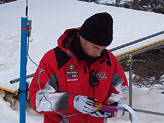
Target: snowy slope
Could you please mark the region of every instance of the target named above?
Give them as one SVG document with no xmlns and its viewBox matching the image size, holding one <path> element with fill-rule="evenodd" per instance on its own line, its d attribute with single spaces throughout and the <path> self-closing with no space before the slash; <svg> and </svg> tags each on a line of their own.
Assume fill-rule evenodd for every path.
<svg viewBox="0 0 164 123">
<path fill-rule="evenodd" d="M 110 49 L 117 46 L 146 36 L 160 31 L 164 30 L 164 15 L 127 9 L 96 4 L 94 3 L 90 3 L 82 2 L 75 0 L 29 0 L 29 16 L 32 20 L 32 35 L 30 38 L 30 46 L 29 53 L 32 59 L 38 64 L 45 52 L 57 45 L 56 41 L 61 34 L 67 28 L 71 28 L 78 27 L 82 25 L 84 20 L 90 16 L 98 12 L 109 12 L 113 16 L 114 20 L 114 39 L 112 43 L 108 48 Z M 0 87 L 4 87 L 13 90 L 18 89 L 19 84 L 10 85 L 9 81 L 18 77 L 19 77 L 20 51 L 20 24 L 21 16 L 25 16 L 25 0 L 18 0 L 18 1 L 10 3 L 0 5 Z M 141 89 L 141 90 L 135 88 L 134 93 L 134 105 L 136 108 L 147 109 L 154 111 L 164 112 L 164 107 L 162 103 L 164 100 L 164 96 L 159 94 L 153 93 L 146 90 Z M 8 103 L 5 103 L 0 97 L 0 107 L 3 111 L 0 111 L 0 118 L 3 123 L 10 123 L 11 121 L 18 122 L 19 120 L 19 112 L 11 110 Z M 164 120 L 164 118 L 160 116 L 148 115 L 141 113 L 137 113 L 142 123 L 152 122 L 153 123 L 162 123 Z M 42 116 L 35 117 L 35 115 L 31 115 L 31 111 L 27 113 L 28 117 L 27 122 L 30 123 L 38 123 L 42 122 Z M 35 72 L 36 66 L 30 62 L 28 62 L 27 73 L 30 74 Z M 109 119 L 112 121 L 118 121 L 115 123 L 129 123 L 127 114 L 123 119 Z M 164 38 L 164 36 L 159 36 L 150 41 L 156 41 L 160 40 Z M 123 51 L 117 52 L 119 53 Z"/>
</svg>

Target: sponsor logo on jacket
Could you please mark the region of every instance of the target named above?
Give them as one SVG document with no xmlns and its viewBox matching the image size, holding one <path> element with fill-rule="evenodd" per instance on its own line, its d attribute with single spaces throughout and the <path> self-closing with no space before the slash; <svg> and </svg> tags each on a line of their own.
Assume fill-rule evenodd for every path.
<svg viewBox="0 0 164 123">
<path fill-rule="evenodd" d="M 78 75 L 76 74 L 68 74 L 67 76 L 66 74 L 67 81 L 78 81 Z"/>
<path fill-rule="evenodd" d="M 104 72 L 100 72 L 102 73 L 96 73 L 96 77 L 99 79 L 107 79 L 107 74 Z"/>
</svg>

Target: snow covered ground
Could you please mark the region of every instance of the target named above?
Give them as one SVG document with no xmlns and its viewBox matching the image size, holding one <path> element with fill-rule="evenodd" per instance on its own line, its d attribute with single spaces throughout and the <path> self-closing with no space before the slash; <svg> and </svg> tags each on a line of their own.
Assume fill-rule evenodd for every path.
<svg viewBox="0 0 164 123">
<path fill-rule="evenodd" d="M 36 1 L 29 0 L 29 19 L 32 19 L 32 35 L 30 38 L 30 46 L 29 53 L 32 59 L 38 64 L 44 53 L 50 49 L 54 48 L 57 44 L 57 40 L 59 36 L 63 33 L 65 29 L 77 27 L 81 26 L 86 18 L 98 12 L 109 12 L 113 16 L 114 20 L 114 39 L 112 43 L 107 49 L 111 49 L 115 47 L 135 40 L 158 32 L 163 31 L 164 27 L 163 23 L 164 21 L 164 15 L 148 12 L 139 11 L 121 8 L 102 5 L 100 5 L 93 3 L 82 2 L 75 0 L 49 0 L 48 2 L 45 0 L 34 0 Z M 1 4 L 0 9 L 1 13 L 0 14 L 1 19 L 0 20 L 0 41 L 1 45 L 0 52 L 0 87 L 4 87 L 12 90 L 16 90 L 20 84 L 16 84 L 10 85 L 9 81 L 19 77 L 19 68 L 20 62 L 19 58 L 20 50 L 20 26 L 21 16 L 25 16 L 25 0 L 19 0 L 15 2 L 5 4 Z M 151 39 L 144 41 L 135 45 L 112 52 L 116 55 L 120 54 L 135 48 L 163 39 L 164 34 Z M 32 62 L 28 62 L 27 71 L 27 75 L 35 72 L 36 67 Z"/>
<path fill-rule="evenodd" d="M 139 109 L 150 111 L 159 112 L 164 113 L 164 108 L 163 104 L 164 100 L 164 95 L 163 95 L 159 93 L 155 93 L 146 89 L 139 89 L 134 87 L 133 90 L 133 107 Z M 17 102 L 16 108 L 15 110 L 11 109 L 10 104 L 2 99 L 3 95 L 1 93 L 0 100 L 0 119 L 1 123 L 9 123 L 13 122 L 14 123 L 18 123 L 19 121 L 19 102 Z M 156 115 L 142 113 L 136 112 L 136 114 L 141 123 L 163 123 L 164 119 L 164 116 L 160 116 Z M 29 108 L 27 108 L 26 119 L 27 123 L 43 123 L 43 116 L 34 112 L 33 109 Z M 118 117 L 110 119 L 108 119 L 108 123 L 132 123 L 129 121 L 129 117 L 128 113 L 125 113 L 125 116 L 121 117 L 118 116 Z"/>
<path fill-rule="evenodd" d="M 146 36 L 158 32 L 163 31 L 164 27 L 164 15 L 127 9 L 102 5 L 91 3 L 82 2 L 75 0 L 35 0 L 29 0 L 29 18 L 32 19 L 32 35 L 30 38 L 30 46 L 29 53 L 32 59 L 38 64 L 44 53 L 50 49 L 54 48 L 57 44 L 56 39 L 63 33 L 65 29 L 70 28 L 77 27 L 81 26 L 84 20 L 90 16 L 98 12 L 109 12 L 113 16 L 114 20 L 114 39 L 112 43 L 108 48 L 110 49 L 117 46 Z M 18 1 L 10 3 L 0 5 L 0 87 L 4 87 L 13 90 L 18 89 L 19 83 L 11 85 L 9 81 L 18 77 L 19 77 L 20 53 L 20 18 L 25 15 L 25 0 L 18 0 Z M 146 88 L 139 88 L 133 87 L 133 107 L 138 109 L 149 110 L 164 113 L 164 108 L 163 104 L 164 100 L 164 96 L 156 91 L 150 91 Z M 0 120 L 2 123 L 19 122 L 19 108 L 12 110 L 9 104 L 2 99 L 3 94 L 0 94 L 2 97 L 0 97 Z M 163 123 L 164 117 L 142 113 L 137 112 L 137 116 L 138 116 L 141 123 Z M 28 108 L 27 113 L 27 123 L 39 123 L 43 122 L 43 116 L 37 114 Z M 113 118 L 108 120 L 108 122 L 125 123 L 131 123 L 128 119 L 128 113 L 122 118 Z M 27 73 L 30 74 L 35 72 L 36 66 L 29 61 L 28 60 Z M 164 38 L 163 34 L 162 36 L 155 37 L 154 41 L 158 41 Z M 19 106 L 19 102 L 17 105 Z"/>
</svg>

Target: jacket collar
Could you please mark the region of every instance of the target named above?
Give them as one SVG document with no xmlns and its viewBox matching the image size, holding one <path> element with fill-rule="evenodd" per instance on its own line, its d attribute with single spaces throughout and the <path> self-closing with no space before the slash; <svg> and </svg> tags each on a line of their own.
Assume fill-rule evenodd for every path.
<svg viewBox="0 0 164 123">
<path fill-rule="evenodd" d="M 60 36 L 58 40 L 58 44 L 59 48 L 67 54 L 67 55 L 72 57 L 75 58 L 74 56 L 69 49 L 70 44 L 72 41 L 74 37 L 75 35 L 76 37 L 77 32 L 81 29 L 79 28 L 81 27 L 77 28 L 68 29 Z"/>
<path fill-rule="evenodd" d="M 75 58 L 73 59 L 77 59 L 77 58 L 70 50 L 70 48 L 69 48 L 72 41 L 75 36 L 76 36 L 77 32 L 79 32 L 80 28 L 81 27 L 77 28 L 68 29 L 60 36 L 58 40 L 58 44 L 59 48 L 63 51 L 69 56 Z M 105 54 L 102 56 L 105 56 L 107 60 L 107 63 L 109 66 L 110 64 L 111 66 L 110 61 L 109 55 L 107 50 L 105 49 L 103 54 Z"/>
</svg>

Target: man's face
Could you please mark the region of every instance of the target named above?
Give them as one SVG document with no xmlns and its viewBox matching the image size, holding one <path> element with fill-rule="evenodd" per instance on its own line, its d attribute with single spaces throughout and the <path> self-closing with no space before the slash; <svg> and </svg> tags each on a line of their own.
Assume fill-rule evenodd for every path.
<svg viewBox="0 0 164 123">
<path fill-rule="evenodd" d="M 105 49 L 106 49 L 106 46 L 100 46 L 92 43 L 86 40 L 82 37 L 80 35 L 80 42 L 83 49 L 86 55 L 90 56 L 91 57 L 100 57 L 101 56 L 101 52 Z"/>
</svg>

